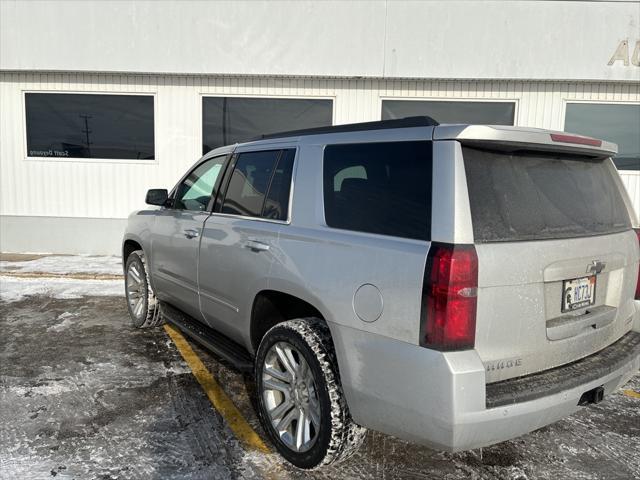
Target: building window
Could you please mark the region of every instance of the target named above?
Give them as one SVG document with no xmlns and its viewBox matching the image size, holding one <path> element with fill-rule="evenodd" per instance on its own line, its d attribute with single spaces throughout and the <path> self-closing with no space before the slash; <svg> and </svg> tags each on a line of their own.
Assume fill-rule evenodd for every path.
<svg viewBox="0 0 640 480">
<path fill-rule="evenodd" d="M 640 105 L 628 104 L 609 104 L 567 103 L 566 110 L 564 131 L 590 136 L 618 144 L 619 152 L 613 160 L 619 170 L 640 170 Z"/>
<path fill-rule="evenodd" d="M 267 218 L 274 220 L 286 220 L 288 216 L 289 194 L 290 190 L 295 149 L 283 150 L 248 152 L 239 154 L 234 167 L 229 183 L 222 208 L 222 213 L 244 216 Z"/>
<path fill-rule="evenodd" d="M 329 227 L 423 240 L 428 240 L 430 236 L 431 213 L 432 143 L 425 141 L 395 142 L 329 145 L 325 148 L 323 177 L 325 220 Z"/>
<path fill-rule="evenodd" d="M 249 140 L 260 135 L 307 128 L 327 126 L 332 124 L 333 101 L 328 99 L 303 99 L 255 98 L 229 97 L 203 97 L 203 106 L 202 134 L 203 142 L 203 154 L 215 148 L 226 145 Z"/>
<path fill-rule="evenodd" d="M 154 97 L 150 95 L 88 94 L 45 93 L 25 93 L 27 157 L 151 160 L 155 159 L 154 146 Z"/>
<path fill-rule="evenodd" d="M 501 125 L 514 125 L 515 111 L 515 102 L 456 101 L 390 100 L 382 100 L 382 119 L 385 120 L 416 116 L 429 116 L 441 124 L 450 123 Z"/>
</svg>

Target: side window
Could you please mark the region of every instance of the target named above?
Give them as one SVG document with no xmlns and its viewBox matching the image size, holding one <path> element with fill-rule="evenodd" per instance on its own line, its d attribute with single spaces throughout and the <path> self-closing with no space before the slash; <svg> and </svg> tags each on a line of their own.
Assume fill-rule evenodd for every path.
<svg viewBox="0 0 640 480">
<path fill-rule="evenodd" d="M 286 220 L 288 211 L 289 195 L 295 150 L 276 150 L 270 151 L 249 152 L 239 154 L 232 174 L 229 183 L 221 212 L 236 215 L 266 218 L 280 220 Z"/>
<path fill-rule="evenodd" d="M 329 145 L 325 146 L 323 176 L 325 219 L 329 227 L 423 240 L 430 239 L 432 178 L 432 143 L 427 141 L 412 141 L 359 144 Z"/>
<path fill-rule="evenodd" d="M 277 220 L 287 220 L 288 214 L 292 173 L 295 155 L 295 149 L 284 150 L 278 161 L 263 209 L 262 216 L 265 218 Z"/>
<path fill-rule="evenodd" d="M 217 188 L 218 178 L 226 157 L 220 156 L 208 160 L 196 167 L 177 188 L 174 203 L 174 208 L 178 209 L 194 211 L 203 211 L 206 209 L 210 199 L 214 192 L 214 187 Z"/>
</svg>

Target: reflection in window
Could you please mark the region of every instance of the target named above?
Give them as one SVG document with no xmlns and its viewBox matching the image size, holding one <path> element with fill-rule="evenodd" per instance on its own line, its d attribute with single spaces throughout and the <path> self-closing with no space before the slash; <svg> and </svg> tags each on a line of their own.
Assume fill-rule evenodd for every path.
<svg viewBox="0 0 640 480">
<path fill-rule="evenodd" d="M 223 206 L 222 213 L 260 217 L 262 212 L 265 197 L 273 171 L 281 151 L 260 151 L 240 154 L 237 161 L 229 183 Z"/>
<path fill-rule="evenodd" d="M 287 220 L 288 215 L 289 199 L 295 151 L 294 149 L 284 150 L 279 159 L 269 188 L 268 193 L 262 213 L 262 217 L 277 220 Z"/>
<path fill-rule="evenodd" d="M 567 103 L 564 131 L 585 135 L 612 142 L 617 144 L 619 152 L 613 160 L 619 170 L 640 170 L 640 105 L 624 104 L 607 104 Z"/>
<path fill-rule="evenodd" d="M 225 159 L 224 155 L 207 160 L 193 170 L 179 186 L 175 197 L 174 208 L 195 211 L 204 211 L 206 208 L 213 193 L 213 190 Z"/>
<path fill-rule="evenodd" d="M 334 191 L 340 192 L 343 184 L 344 180 L 349 179 L 367 179 L 366 169 L 361 165 L 347 167 L 337 173 L 334 178 Z"/>
<path fill-rule="evenodd" d="M 150 95 L 74 94 L 52 93 L 25 93 L 27 148 L 27 156 L 32 157 L 118 159 L 154 159 L 154 98 Z"/>
<path fill-rule="evenodd" d="M 295 150 L 281 150 L 240 153 L 238 157 L 233 173 L 230 180 L 221 213 L 266 218 L 276 220 L 286 220 L 288 215 L 289 198 Z"/>
<path fill-rule="evenodd" d="M 385 120 L 416 116 L 429 116 L 441 124 L 452 123 L 498 125 L 514 125 L 515 107 L 515 102 L 456 101 L 401 100 L 382 100 L 382 119 Z"/>
<path fill-rule="evenodd" d="M 203 121 L 202 125 L 203 149 L 203 154 L 218 147 L 248 140 L 264 134 L 332 125 L 332 100 L 314 99 L 244 98 L 240 97 L 203 97 Z"/>
</svg>

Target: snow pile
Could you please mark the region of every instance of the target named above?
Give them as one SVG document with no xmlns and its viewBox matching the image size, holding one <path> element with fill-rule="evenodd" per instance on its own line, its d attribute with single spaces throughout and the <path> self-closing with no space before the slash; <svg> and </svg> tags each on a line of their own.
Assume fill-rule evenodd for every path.
<svg viewBox="0 0 640 480">
<path fill-rule="evenodd" d="M 29 261 L 0 261 L 0 271 L 11 272 L 36 273 L 44 272 L 55 274 L 74 274 L 78 273 L 89 274 L 98 274 L 121 275 L 123 274 L 121 257 L 115 256 L 100 256 L 80 255 L 74 256 L 52 255 Z"/>
<path fill-rule="evenodd" d="M 84 296 L 124 296 L 124 280 L 99 280 L 85 279 L 81 280 L 69 278 L 19 278 L 0 275 L 0 300 L 6 302 L 17 302 L 28 296 L 41 295 L 61 299 L 67 299 L 80 298 Z"/>
</svg>

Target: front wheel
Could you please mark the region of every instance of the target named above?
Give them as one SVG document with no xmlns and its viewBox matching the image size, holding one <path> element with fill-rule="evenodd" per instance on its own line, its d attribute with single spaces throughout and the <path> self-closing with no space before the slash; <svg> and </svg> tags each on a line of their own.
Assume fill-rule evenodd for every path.
<svg viewBox="0 0 640 480">
<path fill-rule="evenodd" d="M 353 454 L 363 442 L 366 430 L 355 424 L 351 418 L 340 382 L 336 359 L 328 327 L 320 319 L 308 318 L 283 322 L 270 329 L 262 340 L 257 353 L 255 378 L 258 395 L 259 415 L 263 426 L 271 440 L 283 457 L 299 468 L 310 469 L 341 461 Z"/>
<path fill-rule="evenodd" d="M 128 310 L 133 325 L 137 328 L 145 328 L 159 325 L 163 322 L 158 303 L 150 284 L 146 268 L 146 263 L 144 253 L 141 249 L 131 253 L 127 259 L 125 267 L 125 291 Z"/>
</svg>

